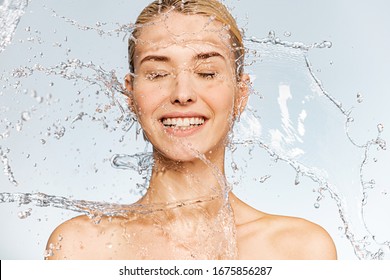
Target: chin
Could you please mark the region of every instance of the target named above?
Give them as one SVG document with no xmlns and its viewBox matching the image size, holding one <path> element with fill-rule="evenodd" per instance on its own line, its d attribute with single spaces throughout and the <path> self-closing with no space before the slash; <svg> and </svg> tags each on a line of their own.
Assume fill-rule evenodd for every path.
<svg viewBox="0 0 390 280">
<path fill-rule="evenodd" d="M 155 149 L 155 154 L 161 161 L 166 162 L 171 161 L 175 162 L 186 163 L 204 161 L 202 158 L 204 158 L 209 161 L 214 162 L 220 158 L 224 158 L 224 154 L 225 146 L 221 145 L 216 146 L 212 149 L 207 149 L 204 147 L 197 146 L 193 144 L 188 144 L 188 148 L 184 146 L 186 144 L 182 143 L 177 145 L 171 149 Z"/>
</svg>

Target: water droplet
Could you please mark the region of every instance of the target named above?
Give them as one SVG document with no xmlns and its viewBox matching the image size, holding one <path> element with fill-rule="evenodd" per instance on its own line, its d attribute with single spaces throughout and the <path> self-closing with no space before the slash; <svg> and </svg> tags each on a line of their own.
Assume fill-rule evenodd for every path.
<svg viewBox="0 0 390 280">
<path fill-rule="evenodd" d="M 23 121 L 27 121 L 31 119 L 31 116 L 29 112 L 28 111 L 24 111 L 23 113 L 22 111 L 21 117 Z"/>
<path fill-rule="evenodd" d="M 53 82 L 50 82 L 49 86 L 52 86 L 50 87 L 54 86 L 54 83 Z"/>
<path fill-rule="evenodd" d="M 54 133 L 55 138 L 58 139 L 62 138 L 65 134 L 66 129 L 64 129 L 66 128 L 62 126 L 60 127 L 56 127 L 56 129 Z"/>
<path fill-rule="evenodd" d="M 26 27 L 25 30 L 26 32 L 30 32 L 31 28 L 30 30 L 30 26 Z"/>
<path fill-rule="evenodd" d="M 106 243 L 105 245 L 108 249 L 112 249 L 113 246 L 111 242 Z"/>
<path fill-rule="evenodd" d="M 300 172 L 297 172 L 296 175 L 294 182 L 295 185 L 299 185 L 300 183 Z"/>
<path fill-rule="evenodd" d="M 38 96 L 35 98 L 38 103 L 41 104 L 43 102 L 44 98 L 40 96 Z"/>
<path fill-rule="evenodd" d="M 384 125 L 382 124 L 378 124 L 377 127 L 379 133 L 383 132 L 384 129 Z"/>
<path fill-rule="evenodd" d="M 22 211 L 21 210 L 18 214 L 18 217 L 21 219 L 25 219 L 31 215 L 32 208 L 29 208 L 29 209 Z"/>
<path fill-rule="evenodd" d="M 272 31 L 269 31 L 268 37 L 271 39 L 275 39 L 275 31 L 271 30 Z"/>
<path fill-rule="evenodd" d="M 235 162 L 231 162 L 231 166 L 233 171 L 235 172 L 239 170 L 239 169 L 236 163 Z"/>
<path fill-rule="evenodd" d="M 271 177 L 271 175 L 264 175 L 266 176 L 262 176 L 259 180 L 260 183 L 264 183 L 265 181 Z"/>
<path fill-rule="evenodd" d="M 363 101 L 363 97 L 361 93 L 357 93 L 357 101 L 358 103 L 362 103 Z"/>
<path fill-rule="evenodd" d="M 40 139 L 41 144 L 44 144 L 42 145 L 46 144 L 46 140 L 44 139 Z"/>
<path fill-rule="evenodd" d="M 314 206 L 316 209 L 320 208 L 320 204 L 319 203 L 315 203 Z"/>
<path fill-rule="evenodd" d="M 386 141 L 380 138 L 378 138 L 376 139 L 376 143 L 378 146 L 378 151 L 379 149 L 383 150 L 386 150 Z"/>
<path fill-rule="evenodd" d="M 15 126 L 15 127 L 17 131 L 21 131 L 23 127 L 22 123 L 19 121 L 18 120 Z"/>
<path fill-rule="evenodd" d="M 291 36 L 291 32 L 287 31 L 285 32 L 284 33 L 285 38 L 286 37 L 290 37 Z"/>
</svg>

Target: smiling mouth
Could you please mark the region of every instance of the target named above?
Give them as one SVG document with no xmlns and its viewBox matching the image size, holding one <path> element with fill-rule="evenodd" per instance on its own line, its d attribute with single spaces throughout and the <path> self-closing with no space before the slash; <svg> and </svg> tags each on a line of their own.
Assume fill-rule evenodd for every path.
<svg viewBox="0 0 390 280">
<path fill-rule="evenodd" d="M 165 128 L 172 128 L 176 129 L 185 130 L 201 126 L 205 123 L 205 118 L 201 117 L 187 117 L 183 118 L 165 118 L 161 119 L 161 121 Z"/>
</svg>

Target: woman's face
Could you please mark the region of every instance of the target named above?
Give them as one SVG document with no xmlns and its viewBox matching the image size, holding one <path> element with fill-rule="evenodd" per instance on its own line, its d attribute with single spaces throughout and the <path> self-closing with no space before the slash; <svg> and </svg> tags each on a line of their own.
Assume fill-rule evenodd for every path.
<svg viewBox="0 0 390 280">
<path fill-rule="evenodd" d="M 126 78 L 127 87 L 132 93 L 130 104 L 133 110 L 137 115 L 145 134 L 156 150 L 166 157 L 178 161 L 188 161 L 195 158 L 194 150 L 209 157 L 223 155 L 226 142 L 226 138 L 236 114 L 245 106 L 247 87 L 243 82 L 239 87 L 235 73 L 235 63 L 228 32 L 221 23 L 199 15 L 185 15 L 172 12 L 161 16 L 150 24 L 143 26 L 137 39 L 135 48 L 134 61 L 135 76 Z"/>
</svg>

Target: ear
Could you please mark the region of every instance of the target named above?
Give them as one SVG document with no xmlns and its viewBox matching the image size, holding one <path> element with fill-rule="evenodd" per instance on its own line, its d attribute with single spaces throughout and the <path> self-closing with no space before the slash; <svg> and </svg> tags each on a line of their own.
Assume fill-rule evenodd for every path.
<svg viewBox="0 0 390 280">
<path fill-rule="evenodd" d="M 249 94 L 250 78 L 248 74 L 242 74 L 238 83 L 238 91 L 236 96 L 235 105 L 235 117 L 239 117 L 240 115 L 244 110 L 246 106 L 249 96 Z"/>
<path fill-rule="evenodd" d="M 133 77 L 130 73 L 125 76 L 125 87 L 129 94 L 130 93 L 133 91 Z"/>
<path fill-rule="evenodd" d="M 133 85 L 134 79 L 132 75 L 131 74 L 127 74 L 125 77 L 125 88 L 126 92 L 125 94 L 128 98 L 128 105 L 130 109 L 133 113 L 136 113 L 136 108 L 134 100 L 134 97 L 132 93 L 133 91 Z"/>
</svg>

